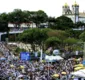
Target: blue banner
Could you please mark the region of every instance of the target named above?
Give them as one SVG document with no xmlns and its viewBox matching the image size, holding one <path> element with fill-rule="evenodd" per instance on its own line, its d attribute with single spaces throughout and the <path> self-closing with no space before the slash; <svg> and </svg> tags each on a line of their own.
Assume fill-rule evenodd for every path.
<svg viewBox="0 0 85 80">
<path fill-rule="evenodd" d="M 24 61 L 29 60 L 30 60 L 30 56 L 29 52 L 21 52 L 20 55 L 20 59 L 22 60 L 26 60 Z"/>
<path fill-rule="evenodd" d="M 85 59 L 82 63 L 85 67 Z"/>
</svg>

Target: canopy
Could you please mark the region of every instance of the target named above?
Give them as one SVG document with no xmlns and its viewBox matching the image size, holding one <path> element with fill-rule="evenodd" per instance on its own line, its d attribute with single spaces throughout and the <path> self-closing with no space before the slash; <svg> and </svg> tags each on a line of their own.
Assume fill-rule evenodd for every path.
<svg viewBox="0 0 85 80">
<path fill-rule="evenodd" d="M 61 60 L 64 59 L 60 56 L 50 56 L 46 55 L 45 58 L 46 61 L 52 62 L 57 60 Z"/>
<path fill-rule="evenodd" d="M 78 64 L 73 67 L 83 67 L 83 64 Z"/>
<path fill-rule="evenodd" d="M 18 78 L 23 77 L 23 75 L 19 75 Z"/>
<path fill-rule="evenodd" d="M 83 67 L 78 67 L 74 68 L 75 71 L 85 68 Z"/>
<path fill-rule="evenodd" d="M 15 66 L 13 64 L 9 66 L 12 68 Z"/>
<path fill-rule="evenodd" d="M 62 72 L 60 73 L 66 75 L 68 73 L 64 72 Z"/>
<path fill-rule="evenodd" d="M 59 77 L 59 74 L 53 74 L 52 77 Z"/>
<path fill-rule="evenodd" d="M 72 72 L 71 75 L 78 77 L 80 77 L 85 78 L 85 69 L 80 70 L 75 72 Z"/>
<path fill-rule="evenodd" d="M 53 54 L 57 55 L 58 53 L 59 55 L 59 51 L 60 50 L 57 49 L 53 50 Z"/>
<path fill-rule="evenodd" d="M 19 67 L 22 69 L 24 69 L 24 66 L 22 65 Z"/>
</svg>

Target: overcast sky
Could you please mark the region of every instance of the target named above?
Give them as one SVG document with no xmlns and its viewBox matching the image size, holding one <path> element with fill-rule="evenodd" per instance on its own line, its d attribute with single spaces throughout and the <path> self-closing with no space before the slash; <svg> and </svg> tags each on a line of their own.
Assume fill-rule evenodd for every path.
<svg viewBox="0 0 85 80">
<path fill-rule="evenodd" d="M 6 12 L 10 12 L 14 10 L 15 9 L 27 10 L 32 11 L 42 10 L 46 12 L 48 16 L 57 17 L 61 15 L 62 13 L 62 5 L 65 5 L 63 4 L 68 3 L 68 5 L 72 6 L 70 5 L 74 4 L 75 0 L 0 0 L 0 13 Z M 79 5 L 80 9 L 79 7 L 80 11 L 81 12 L 85 11 L 85 0 L 76 0 L 76 1 Z"/>
</svg>

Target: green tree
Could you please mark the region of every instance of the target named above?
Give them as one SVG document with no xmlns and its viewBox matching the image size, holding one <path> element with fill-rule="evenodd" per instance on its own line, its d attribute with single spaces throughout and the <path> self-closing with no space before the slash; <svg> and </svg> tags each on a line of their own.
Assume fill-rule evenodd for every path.
<svg viewBox="0 0 85 80">
<path fill-rule="evenodd" d="M 7 34 L 9 30 L 8 25 L 8 15 L 6 13 L 2 13 L 1 15 L 0 13 L 0 32 L 7 32 Z"/>
<path fill-rule="evenodd" d="M 35 28 L 31 28 L 33 29 L 29 29 L 25 31 L 20 35 L 19 36 L 19 40 L 25 42 L 30 43 L 32 45 L 32 49 L 35 50 L 35 45 L 38 44 L 36 45 L 42 46 L 43 40 L 44 42 L 47 37 L 46 31 L 43 29 Z"/>
<path fill-rule="evenodd" d="M 0 21 L 0 32 L 8 32 L 9 31 L 8 24 L 8 23 L 4 21 Z"/>
<path fill-rule="evenodd" d="M 20 26 L 20 22 L 21 24 L 24 20 L 23 13 L 21 9 L 14 9 L 14 11 L 9 13 L 8 12 L 8 16 L 9 22 L 16 24 L 13 26 L 19 28 Z"/>
<path fill-rule="evenodd" d="M 77 28 L 80 27 L 84 26 L 84 23 L 80 21 L 76 23 Z"/>
<path fill-rule="evenodd" d="M 69 18 L 65 16 L 61 16 L 57 18 L 56 21 L 56 26 L 57 24 L 56 29 L 64 30 L 67 30 L 73 28 L 73 21 Z"/>
<path fill-rule="evenodd" d="M 79 40 L 74 38 L 68 38 L 64 40 L 65 48 L 67 47 L 67 50 L 72 51 L 73 51 L 77 44 Z"/>
<path fill-rule="evenodd" d="M 57 27 L 56 22 L 56 18 L 54 17 L 48 17 L 48 27 L 52 29 L 56 29 L 56 25 Z"/>
<path fill-rule="evenodd" d="M 72 38 L 76 38 L 79 39 L 79 36 L 82 32 L 82 30 L 73 30 L 72 29 L 64 31 L 69 34 L 67 35 Z"/>
<path fill-rule="evenodd" d="M 6 13 L 1 13 L 0 16 L 0 21 L 4 22 L 8 22 L 8 14 Z"/>
<path fill-rule="evenodd" d="M 38 28 L 40 25 L 40 23 L 42 23 L 46 22 L 48 17 L 46 13 L 44 11 L 40 10 L 39 10 L 35 12 L 34 11 L 30 12 L 31 17 L 31 21 L 35 23 Z"/>
<path fill-rule="evenodd" d="M 30 16 L 30 11 L 25 11 L 27 10 L 23 11 L 23 19 L 24 17 L 23 22 L 28 23 L 30 22 L 31 14 Z"/>
<path fill-rule="evenodd" d="M 52 47 L 54 48 L 52 49 L 56 48 L 60 48 L 58 47 L 61 41 L 59 38 L 55 37 L 49 37 L 45 42 L 45 43 L 47 47 L 47 48 Z"/>
<path fill-rule="evenodd" d="M 79 37 L 80 39 L 84 41 L 85 41 L 85 31 L 83 32 L 79 35 Z"/>
<path fill-rule="evenodd" d="M 68 38 L 69 34 L 67 33 L 63 30 L 51 30 L 47 33 L 49 37 L 57 37 L 63 41 L 64 39 Z"/>
</svg>

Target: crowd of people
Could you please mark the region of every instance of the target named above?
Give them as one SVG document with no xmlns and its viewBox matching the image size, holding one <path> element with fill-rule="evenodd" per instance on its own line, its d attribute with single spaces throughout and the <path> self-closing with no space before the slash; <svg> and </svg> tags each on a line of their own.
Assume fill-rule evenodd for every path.
<svg viewBox="0 0 85 80">
<path fill-rule="evenodd" d="M 15 55 L 13 55 L 12 51 L 9 50 L 6 46 L 7 44 L 1 42 L 0 45 L 0 53 L 1 51 L 0 56 L 0 80 L 73 80 L 73 79 L 70 73 L 73 71 L 74 71 L 74 66 L 76 63 L 72 58 L 67 60 L 61 60 L 54 62 L 41 62 L 36 60 L 30 61 L 23 61 L 19 59 L 21 58 L 15 58 Z M 55 74 L 59 75 L 58 77 L 54 78 L 53 75 Z M 81 64 L 81 61 L 80 62 Z"/>
</svg>

